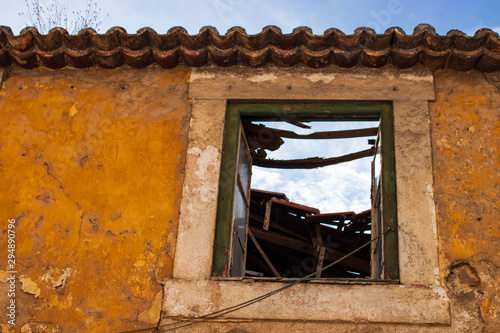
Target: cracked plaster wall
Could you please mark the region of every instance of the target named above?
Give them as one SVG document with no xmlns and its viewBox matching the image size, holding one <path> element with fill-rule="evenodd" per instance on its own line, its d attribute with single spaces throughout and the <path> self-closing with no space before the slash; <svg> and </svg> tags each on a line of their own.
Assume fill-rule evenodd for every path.
<svg viewBox="0 0 500 333">
<path fill-rule="evenodd" d="M 417 119 L 411 114 L 398 125 L 411 129 L 410 134 L 418 144 L 420 127 L 431 123 L 431 138 L 434 185 L 431 178 L 427 189 L 428 195 L 437 204 L 436 229 L 438 236 L 439 266 L 433 274 L 440 280 L 435 282 L 446 288 L 447 292 L 443 297 L 450 300 L 451 323 L 440 326 L 407 326 L 395 324 L 356 324 L 331 322 L 313 323 L 303 320 L 265 320 L 221 319 L 220 323 L 206 323 L 187 328 L 185 332 L 256 332 L 264 330 L 300 332 L 313 331 L 365 332 L 369 331 L 462 332 L 496 332 L 500 326 L 498 312 L 499 259 L 498 245 L 500 232 L 498 226 L 499 160 L 500 74 L 485 74 L 474 71 L 464 73 L 438 70 L 433 72 L 436 100 L 429 103 L 430 113 L 423 119 Z M 246 90 L 228 80 L 213 81 L 211 85 L 191 84 L 190 91 L 193 95 L 203 93 L 210 98 L 223 100 L 228 91 L 242 91 L 243 98 L 252 98 L 258 91 L 285 84 L 276 76 L 267 74 L 261 76 L 262 81 L 250 76 L 250 81 L 260 83 L 255 92 Z M 279 98 L 312 98 L 317 87 L 309 85 L 304 89 L 289 89 L 278 93 Z M 409 136 L 408 153 L 415 156 L 416 170 L 420 167 L 419 153 L 423 151 Z M 174 311 L 174 307 L 187 302 L 180 296 L 176 301 L 173 296 L 165 299 L 165 311 Z M 191 80 L 213 80 L 217 75 L 196 71 L 191 75 Z M 418 94 L 412 84 L 402 89 L 395 89 L 395 103 L 399 105 L 398 96 L 400 91 Z M 415 251 L 407 258 L 415 268 L 420 266 L 419 252 Z M 200 272 L 191 275 L 187 270 L 180 275 L 184 279 L 197 277 Z M 373 87 L 375 95 L 388 85 Z M 328 97 L 331 90 L 322 90 L 318 94 Z M 413 200 L 409 201 L 417 205 L 422 203 L 411 193 Z M 165 290 L 174 293 L 178 291 L 171 288 L 170 281 Z M 194 296 L 205 299 L 210 297 L 198 293 Z M 408 242 L 420 235 L 416 234 L 403 241 Z M 414 224 L 419 220 L 414 218 L 406 222 Z M 295 77 L 304 78 L 298 69 Z M 327 82 L 324 76 L 313 76 Z M 163 323 L 170 323 L 166 315 Z M 410 178 L 402 181 L 415 181 Z M 196 312 L 200 308 L 191 308 Z"/>
<path fill-rule="evenodd" d="M 163 299 L 162 285 L 171 278 L 191 105 L 186 94 L 189 69 L 183 68 L 156 71 L 154 67 L 138 71 L 130 69 L 106 70 L 15 70 L 7 74 L 0 90 L 1 127 L 0 132 L 0 183 L 5 184 L 0 196 L 0 203 L 9 218 L 17 218 L 18 298 L 18 327 L 27 332 L 43 329 L 54 332 L 115 331 L 154 326 L 158 320 Z M 444 70 L 434 72 L 436 101 L 430 103 L 434 181 L 434 199 L 436 204 L 441 285 L 447 288 L 451 306 L 451 327 L 418 327 L 417 331 L 440 332 L 494 332 L 500 325 L 498 287 L 499 265 L 498 246 L 500 235 L 498 224 L 499 162 L 500 74 L 462 73 Z M 300 330 L 311 329 L 319 331 L 398 331 L 401 327 L 388 324 L 306 323 L 298 321 L 276 322 L 261 321 L 229 323 L 201 324 L 199 330 L 227 331 Z M 5 271 L 0 271 L 0 303 L 4 303 L 6 280 Z M 0 315 L 2 331 L 8 332 L 4 317 Z M 199 155 L 210 151 L 193 151 L 189 154 Z M 2 247 L 5 230 L 2 226 Z"/>
<path fill-rule="evenodd" d="M 498 218 L 500 211 L 499 201 L 500 183 L 500 73 L 485 74 L 474 71 L 462 73 L 445 70 L 435 71 L 436 101 L 430 104 L 431 116 L 435 191 L 439 244 L 440 273 L 443 285 L 447 287 L 450 300 L 453 327 L 455 332 L 497 332 L 500 325 L 500 257 L 499 253 L 500 233 Z"/>
<path fill-rule="evenodd" d="M 159 319 L 163 294 L 162 284 L 171 277 L 190 112 L 190 103 L 187 97 L 187 84 L 189 69 L 181 66 L 175 69 L 158 71 L 153 67 L 140 70 L 125 68 L 113 70 L 31 70 L 9 69 L 0 91 L 0 171 L 2 220 L 16 218 L 16 241 L 18 314 L 15 328 L 8 325 L 5 310 L 0 315 L 1 332 L 113 332 L 155 326 Z M 7 301 L 5 271 L 0 267 L 0 305 Z M 0 223 L 2 252 L 6 253 L 6 223 Z"/>
</svg>

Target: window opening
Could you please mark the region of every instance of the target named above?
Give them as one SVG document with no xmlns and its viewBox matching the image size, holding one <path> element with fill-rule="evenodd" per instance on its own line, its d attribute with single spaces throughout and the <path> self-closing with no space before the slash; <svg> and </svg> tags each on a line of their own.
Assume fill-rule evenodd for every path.
<svg viewBox="0 0 500 333">
<path fill-rule="evenodd" d="M 389 106 L 377 105 L 370 111 L 329 113 L 315 112 L 283 115 L 276 122 L 276 114 L 244 112 L 241 106 L 229 106 L 222 166 L 214 262 L 214 276 L 247 277 L 300 278 L 319 270 L 382 232 L 395 223 L 395 205 L 393 148 L 383 154 L 387 161 L 382 162 L 382 136 L 384 131 L 392 135 L 392 117 Z M 392 238 L 383 237 L 371 247 L 357 253 L 337 265 L 316 274 L 316 278 L 350 278 L 397 279 L 397 242 Z M 322 173 L 352 185 L 345 187 L 341 205 L 326 189 L 315 188 L 322 182 L 314 181 L 312 186 L 315 202 L 291 190 L 293 199 L 286 197 L 292 183 L 301 190 L 311 173 L 322 179 Z M 341 173 L 349 168 L 364 172 L 366 185 L 363 190 L 359 189 L 348 192 L 348 188 L 359 188 L 353 172 Z M 357 191 L 363 191 L 367 199 L 353 208 L 353 195 Z M 276 186 L 279 177 L 286 178 L 286 186 L 281 189 Z M 229 237 L 221 237 L 229 230 Z M 258 175 L 252 180 L 252 171 Z M 346 201 L 351 203 L 350 207 L 345 206 Z M 227 229 L 227 217 L 231 222 Z M 266 173 L 261 170 L 273 170 Z"/>
</svg>

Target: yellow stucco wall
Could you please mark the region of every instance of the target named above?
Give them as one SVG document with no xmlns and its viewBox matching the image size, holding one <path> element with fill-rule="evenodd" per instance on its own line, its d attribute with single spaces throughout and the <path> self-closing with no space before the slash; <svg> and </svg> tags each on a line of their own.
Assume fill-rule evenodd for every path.
<svg viewBox="0 0 500 333">
<path fill-rule="evenodd" d="M 478 330 L 484 324 L 487 330 L 500 327 L 500 278 L 500 229 L 499 225 L 500 207 L 499 201 L 500 187 L 500 77 L 498 73 L 488 74 L 472 71 L 463 73 L 446 70 L 434 72 L 435 79 L 436 101 L 431 104 L 431 114 L 435 194 L 439 243 L 440 270 L 443 284 L 450 290 L 450 296 L 458 305 L 470 307 L 471 317 L 479 315 L 483 323 L 478 320 Z M 459 313 L 458 308 L 452 309 L 452 313 Z"/>
<path fill-rule="evenodd" d="M 483 73 L 460 73 L 449 71 L 436 72 L 436 102 L 431 104 L 433 134 L 435 183 L 439 233 L 441 239 L 440 250 L 443 268 L 452 261 L 472 257 L 479 259 L 489 258 L 500 267 L 500 258 L 498 254 L 500 238 L 500 229 L 497 224 L 500 211 L 498 196 L 500 189 L 500 153 L 499 149 L 500 137 L 500 92 L 498 87 L 487 81 Z"/>
<path fill-rule="evenodd" d="M 0 88 L 0 204 L 3 220 L 0 226 L 3 254 L 7 219 L 16 219 L 16 245 L 17 277 L 22 283 L 17 286 L 18 307 L 16 331 L 28 320 L 57 324 L 64 332 L 102 332 L 126 330 L 156 325 L 160 315 L 163 282 L 171 276 L 190 114 L 190 103 L 187 98 L 188 69 L 181 66 L 171 70 L 150 68 L 139 70 L 123 68 L 115 70 L 13 70 Z M 2 312 L 2 333 L 11 330 Z M 0 266 L 0 281 L 6 282 L 6 269 Z M 2 297 L 6 297 L 6 283 L 0 283 Z"/>
<path fill-rule="evenodd" d="M 8 219 L 16 219 L 17 292 L 16 330 L 6 324 L 5 313 L 0 314 L 1 332 L 18 331 L 30 320 L 25 332 L 35 331 L 43 326 L 66 332 L 115 332 L 154 326 L 158 322 L 163 299 L 162 284 L 171 277 L 191 106 L 187 97 L 189 69 L 182 66 L 169 70 L 152 67 L 144 69 L 35 70 L 25 71 L 11 68 L 0 90 L 0 192 L 2 252 L 6 253 L 6 227 Z M 449 291 L 453 331 L 484 331 L 500 326 L 499 253 L 500 231 L 498 227 L 500 174 L 499 148 L 500 126 L 500 75 L 475 72 L 462 73 L 444 70 L 434 72 L 436 101 L 430 103 L 433 165 L 441 282 Z M 4 304 L 8 289 L 6 267 L 0 267 L 0 303 Z"/>
</svg>

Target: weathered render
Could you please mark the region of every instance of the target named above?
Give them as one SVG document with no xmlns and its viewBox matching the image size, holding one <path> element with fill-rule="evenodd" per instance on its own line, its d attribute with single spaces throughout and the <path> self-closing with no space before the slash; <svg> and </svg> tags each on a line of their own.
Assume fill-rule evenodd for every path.
<svg viewBox="0 0 500 333">
<path fill-rule="evenodd" d="M 411 36 L 394 27 L 381 36 L 362 28 L 349 37 L 332 28 L 321 37 L 301 28 L 286 36 L 273 26 L 253 37 L 236 28 L 223 37 L 210 27 L 191 37 L 179 27 L 162 36 L 147 28 L 132 36 L 117 28 L 101 36 L 90 30 L 72 38 L 60 28 L 43 37 L 30 28 L 17 37 L 4 27 L 0 29 L 0 158 L 1 256 L 6 258 L 8 219 L 16 219 L 16 326 L 10 325 L 3 309 L 0 315 L 1 332 L 114 332 L 161 327 L 167 329 L 273 291 L 286 283 L 213 278 L 211 270 L 227 102 L 298 101 L 388 101 L 393 105 L 397 187 L 400 277 L 397 284 L 364 282 L 302 283 L 243 309 L 182 328 L 178 332 L 496 332 L 500 326 L 499 268 L 500 114 L 500 40 L 497 34 L 486 29 L 469 38 L 457 31 L 438 37 L 429 26 L 419 26 Z M 8 270 L 0 266 L 0 305 L 8 304 Z"/>
<path fill-rule="evenodd" d="M 167 74 L 152 70 L 117 69 L 112 77 L 100 70 L 21 71 L 9 68 L 0 92 L 1 126 L 1 182 L 6 190 L 1 193 L 1 210 L 16 220 L 16 251 L 18 278 L 18 328 L 30 321 L 57 324 L 63 332 L 119 330 L 157 324 L 163 297 L 163 285 L 172 275 L 179 207 L 191 102 L 186 99 L 188 70 L 179 66 Z M 2 313 L 2 332 L 11 330 Z M 1 280 L 6 283 L 7 274 L 2 266 Z M 7 295 L 6 284 L 1 282 L 2 296 Z"/>
<path fill-rule="evenodd" d="M 452 316 L 456 316 L 457 326 L 464 331 L 484 328 L 484 332 L 496 332 L 500 326 L 500 300 L 499 295 L 500 277 L 500 229 L 498 224 L 500 184 L 500 76 L 498 72 L 487 74 L 476 72 L 459 73 L 443 70 L 434 72 L 436 87 L 436 101 L 430 104 L 431 117 L 434 170 L 435 196 L 439 242 L 440 272 L 442 285 L 446 286 L 452 305 Z"/>
</svg>

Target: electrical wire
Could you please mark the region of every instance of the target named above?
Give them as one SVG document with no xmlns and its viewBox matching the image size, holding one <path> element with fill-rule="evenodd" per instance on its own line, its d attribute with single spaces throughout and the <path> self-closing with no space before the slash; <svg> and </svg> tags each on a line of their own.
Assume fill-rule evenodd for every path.
<svg viewBox="0 0 500 333">
<path fill-rule="evenodd" d="M 243 308 L 251 305 L 272 296 L 297 284 L 309 279 L 314 276 L 319 272 L 321 272 L 335 265 L 359 251 L 382 237 L 383 235 L 392 230 L 392 228 L 389 228 L 382 233 L 354 250 L 319 270 L 308 275 L 273 291 L 250 300 L 238 304 L 197 318 L 190 319 L 191 322 L 186 324 L 180 325 L 182 323 L 172 323 L 159 326 L 142 329 L 127 331 L 122 331 L 117 333 L 133 333 L 144 332 L 152 329 L 151 333 L 171 331 L 186 327 L 202 322 L 206 322 L 212 319 L 218 318 L 222 316 L 236 311 Z"/>
</svg>

